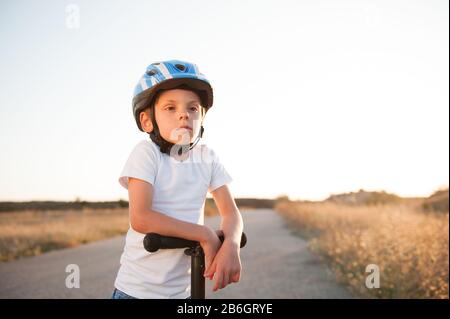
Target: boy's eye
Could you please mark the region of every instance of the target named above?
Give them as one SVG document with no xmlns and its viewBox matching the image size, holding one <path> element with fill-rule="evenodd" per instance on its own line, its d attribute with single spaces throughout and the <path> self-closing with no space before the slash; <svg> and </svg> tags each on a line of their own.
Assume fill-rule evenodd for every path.
<svg viewBox="0 0 450 319">
<path fill-rule="evenodd" d="M 168 106 L 167 107 L 166 105 L 165 110 L 172 111 L 176 110 L 176 107 L 171 105 Z M 191 106 L 190 108 L 189 106 L 189 110 L 193 112 L 197 112 L 199 108 L 196 106 Z"/>
</svg>

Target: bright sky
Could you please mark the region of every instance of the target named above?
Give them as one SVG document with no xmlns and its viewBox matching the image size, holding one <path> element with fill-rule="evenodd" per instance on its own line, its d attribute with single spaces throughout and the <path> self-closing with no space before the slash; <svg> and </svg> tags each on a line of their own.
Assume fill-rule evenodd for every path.
<svg viewBox="0 0 450 319">
<path fill-rule="evenodd" d="M 229 188 L 236 197 L 273 197 L 286 194 L 295 199 L 324 199 L 332 193 L 366 190 L 384 190 L 406 196 L 426 196 L 449 182 L 449 4 L 447 0 L 325 1 L 260 1 L 211 1 L 205 0 L 183 1 L 26 1 L 9 0 L 0 2 L 0 200 L 74 200 L 77 196 L 85 200 L 106 200 L 127 199 L 127 192 L 116 181 L 134 144 L 149 137 L 138 130 L 131 113 L 131 100 L 134 87 L 148 64 L 160 60 L 177 59 L 194 62 L 211 81 L 215 91 L 215 103 L 205 119 L 205 142 L 217 152 L 234 180 Z M 75 4 L 79 11 L 79 29 L 73 16 L 77 13 L 68 4 Z"/>
</svg>

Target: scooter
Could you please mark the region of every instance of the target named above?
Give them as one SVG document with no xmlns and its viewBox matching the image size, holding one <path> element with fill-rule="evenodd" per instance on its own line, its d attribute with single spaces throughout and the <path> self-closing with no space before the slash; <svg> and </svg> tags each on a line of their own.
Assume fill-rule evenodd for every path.
<svg viewBox="0 0 450 319">
<path fill-rule="evenodd" d="M 144 238 L 143 243 L 146 250 L 150 252 L 155 252 L 161 249 L 171 249 L 188 248 L 184 251 L 186 255 L 191 256 L 191 299 L 205 299 L 205 279 L 203 275 L 205 268 L 205 258 L 203 250 L 199 242 L 176 237 L 163 236 L 156 233 L 148 233 Z M 241 248 L 245 246 L 247 242 L 247 238 L 244 232 L 242 233 L 240 246 Z M 222 243 L 224 240 L 223 233 L 219 237 Z"/>
</svg>

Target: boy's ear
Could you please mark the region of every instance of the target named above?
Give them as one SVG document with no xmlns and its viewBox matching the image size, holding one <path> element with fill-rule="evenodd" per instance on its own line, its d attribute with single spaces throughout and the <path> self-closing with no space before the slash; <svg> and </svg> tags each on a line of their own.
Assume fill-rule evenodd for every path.
<svg viewBox="0 0 450 319">
<path fill-rule="evenodd" d="M 150 109 L 147 109 L 140 112 L 140 121 L 142 129 L 146 132 L 149 133 L 153 130 L 153 126 L 150 115 Z"/>
</svg>

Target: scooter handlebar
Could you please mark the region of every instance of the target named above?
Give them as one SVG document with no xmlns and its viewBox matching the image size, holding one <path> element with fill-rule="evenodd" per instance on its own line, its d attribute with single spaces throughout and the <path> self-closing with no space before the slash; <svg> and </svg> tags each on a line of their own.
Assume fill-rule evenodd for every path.
<svg viewBox="0 0 450 319">
<path fill-rule="evenodd" d="M 143 244 L 145 249 L 150 252 L 155 252 L 161 249 L 167 249 L 188 248 L 192 248 L 198 245 L 200 242 L 185 239 L 176 237 L 165 236 L 155 233 L 149 233 L 144 236 Z M 245 246 L 247 242 L 247 238 L 245 234 L 246 233 L 242 233 L 240 246 L 241 248 Z M 224 236 L 219 234 L 219 239 L 223 242 L 224 240 Z"/>
</svg>

